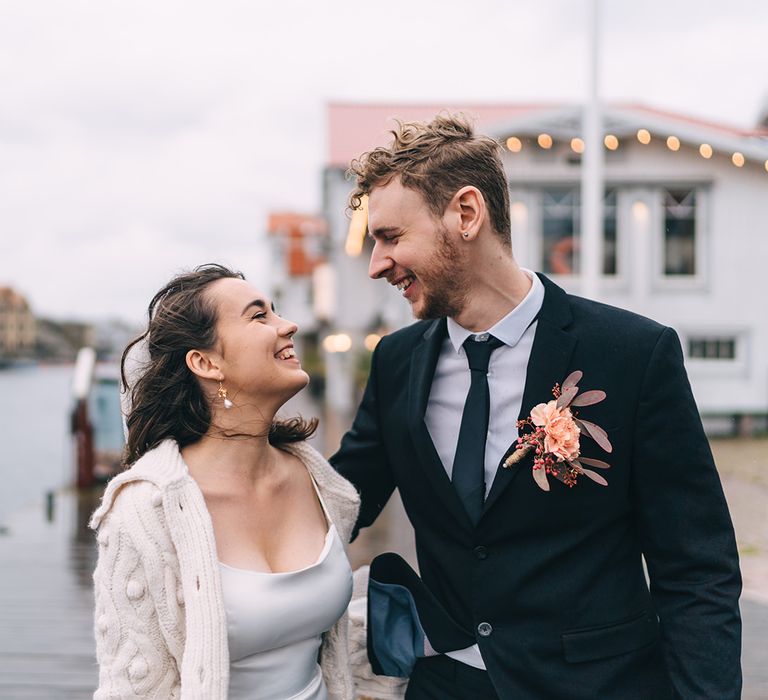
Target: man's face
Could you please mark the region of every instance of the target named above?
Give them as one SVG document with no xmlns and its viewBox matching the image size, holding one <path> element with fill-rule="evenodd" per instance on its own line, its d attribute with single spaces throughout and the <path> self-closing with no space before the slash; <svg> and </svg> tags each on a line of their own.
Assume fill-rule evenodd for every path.
<svg viewBox="0 0 768 700">
<path fill-rule="evenodd" d="M 460 252 L 444 222 L 435 218 L 420 193 L 401 185 L 397 177 L 388 183 L 374 188 L 369 195 L 369 232 L 375 242 L 369 265 L 369 276 L 374 279 L 383 278 L 403 291 L 403 296 L 411 303 L 414 316 L 420 319 L 427 319 L 458 315 L 466 302 L 468 283 Z"/>
</svg>

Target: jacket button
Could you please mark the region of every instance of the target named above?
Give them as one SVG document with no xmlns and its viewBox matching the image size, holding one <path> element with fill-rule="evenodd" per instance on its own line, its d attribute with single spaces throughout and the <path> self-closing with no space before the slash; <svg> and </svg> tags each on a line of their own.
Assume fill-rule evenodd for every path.
<svg viewBox="0 0 768 700">
<path fill-rule="evenodd" d="M 478 625 L 477 630 L 478 634 L 483 637 L 487 637 L 491 635 L 493 629 L 490 623 L 486 622 L 482 622 Z"/>
<path fill-rule="evenodd" d="M 477 559 L 482 560 L 486 559 L 488 555 L 487 548 L 484 546 L 478 546 L 473 549 L 474 554 Z"/>
</svg>

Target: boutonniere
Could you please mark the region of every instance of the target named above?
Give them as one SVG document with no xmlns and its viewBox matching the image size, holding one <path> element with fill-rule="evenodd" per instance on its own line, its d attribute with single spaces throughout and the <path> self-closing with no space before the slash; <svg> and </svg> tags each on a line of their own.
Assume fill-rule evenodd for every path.
<svg viewBox="0 0 768 700">
<path fill-rule="evenodd" d="M 606 392 L 599 390 L 592 390 L 579 394 L 578 384 L 584 373 L 578 370 L 571 373 L 561 385 L 556 384 L 551 392 L 555 398 L 547 403 L 540 403 L 533 408 L 529 417 L 517 423 L 518 429 L 529 431 L 518 438 L 515 451 L 505 460 L 503 467 L 510 468 L 531 451 L 535 452 L 532 474 L 537 485 L 546 492 L 551 489 L 546 475 L 551 475 L 570 487 L 575 485 L 579 476 L 583 474 L 600 485 L 606 486 L 607 482 L 601 475 L 584 467 L 586 465 L 606 470 L 610 465 L 603 461 L 580 456 L 580 435 L 589 435 L 605 452 L 612 453 L 612 446 L 605 431 L 594 423 L 578 418 L 574 408 L 597 404 L 606 398 Z"/>
</svg>

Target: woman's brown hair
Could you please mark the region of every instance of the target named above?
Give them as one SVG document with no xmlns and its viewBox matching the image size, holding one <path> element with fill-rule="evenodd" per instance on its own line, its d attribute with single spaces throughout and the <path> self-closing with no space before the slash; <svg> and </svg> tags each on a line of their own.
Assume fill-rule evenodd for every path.
<svg viewBox="0 0 768 700">
<path fill-rule="evenodd" d="M 175 439 L 180 449 L 199 440 L 211 427 L 211 409 L 198 381 L 186 364 L 186 353 L 192 349 L 210 350 L 216 343 L 217 308 L 205 292 L 214 281 L 227 278 L 244 279 L 243 274 L 217 264 L 206 264 L 177 276 L 156 293 L 148 306 L 148 330 L 127 346 L 122 356 L 121 371 L 123 385 L 130 394 L 130 409 L 126 418 L 128 436 L 123 462 L 127 467 L 165 439 Z M 317 418 L 306 421 L 299 416 L 291 419 L 272 422 L 268 437 L 271 444 L 277 445 L 305 440 L 317 429 Z M 143 340 L 146 344 L 148 356 L 133 387 L 127 382 L 126 361 L 132 348 Z M 236 437 L 225 433 L 222 437 Z"/>
</svg>

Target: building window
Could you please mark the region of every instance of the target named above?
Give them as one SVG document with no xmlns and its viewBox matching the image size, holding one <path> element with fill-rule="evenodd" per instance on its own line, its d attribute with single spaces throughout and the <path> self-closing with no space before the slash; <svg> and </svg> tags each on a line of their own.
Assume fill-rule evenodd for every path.
<svg viewBox="0 0 768 700">
<path fill-rule="evenodd" d="M 615 189 L 607 189 L 605 193 L 604 204 L 604 225 L 603 230 L 604 234 L 603 247 L 603 275 L 608 276 L 613 276 L 617 275 L 617 258 L 618 254 L 617 241 L 617 193 Z"/>
<path fill-rule="evenodd" d="M 581 208 L 579 188 L 548 188 L 541 191 L 541 213 L 542 257 L 540 268 L 544 273 L 556 275 L 571 275 L 579 273 L 579 243 Z M 615 276 L 617 272 L 617 194 L 615 188 L 606 189 L 604 201 L 603 250 L 603 258 L 602 273 L 607 276 Z"/>
<path fill-rule="evenodd" d="M 688 337 L 688 355 L 690 359 L 705 360 L 736 360 L 736 338 L 732 337 Z"/>
<path fill-rule="evenodd" d="M 576 244 L 580 226 L 580 207 L 578 189 L 546 189 L 542 191 L 542 204 L 541 208 L 542 220 L 542 262 L 541 269 L 544 273 L 568 275 L 573 274 L 578 270 Z"/>
<path fill-rule="evenodd" d="M 692 189 L 668 189 L 663 192 L 664 212 L 663 264 L 664 275 L 673 277 L 692 276 L 696 274 L 696 247 L 697 243 L 696 226 L 696 191 Z"/>
</svg>

